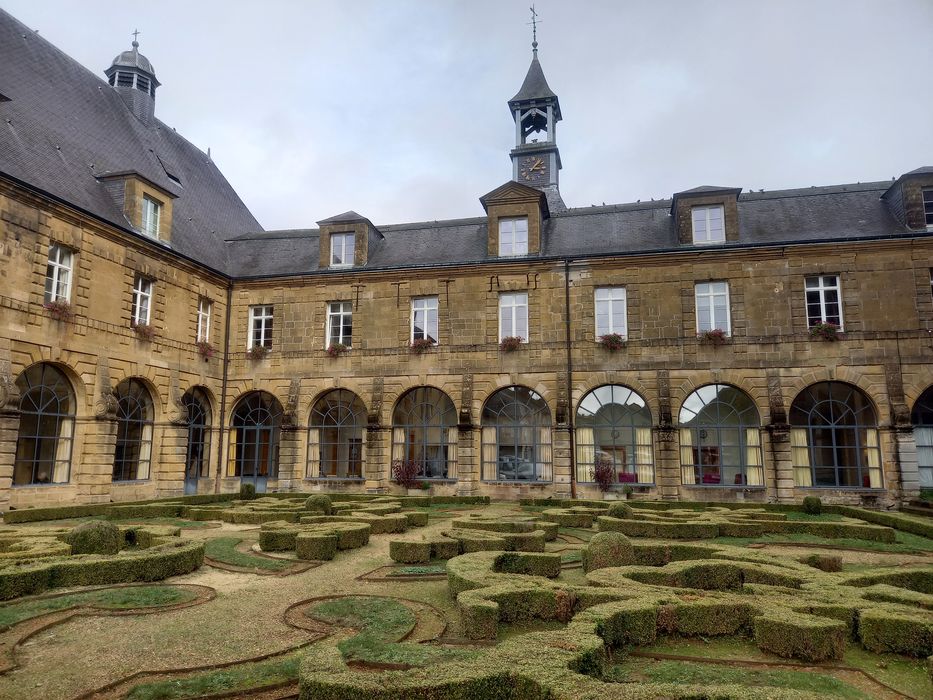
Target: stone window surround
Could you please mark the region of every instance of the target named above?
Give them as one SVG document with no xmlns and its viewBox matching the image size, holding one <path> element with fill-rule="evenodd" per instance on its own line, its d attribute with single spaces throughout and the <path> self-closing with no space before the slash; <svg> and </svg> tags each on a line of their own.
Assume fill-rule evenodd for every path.
<svg viewBox="0 0 933 700">
<path fill-rule="evenodd" d="M 270 304 L 260 304 L 249 306 L 249 331 L 247 339 L 247 351 L 258 345 L 268 348 L 272 347 L 272 335 L 274 327 L 274 305 Z M 257 331 L 259 331 L 258 336 L 259 342 L 256 342 L 257 338 Z"/>
</svg>

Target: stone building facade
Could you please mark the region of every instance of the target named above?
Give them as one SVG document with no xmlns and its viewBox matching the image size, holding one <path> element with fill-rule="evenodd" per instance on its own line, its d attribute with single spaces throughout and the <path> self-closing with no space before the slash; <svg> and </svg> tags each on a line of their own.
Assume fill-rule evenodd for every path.
<svg viewBox="0 0 933 700">
<path fill-rule="evenodd" d="M 479 199 L 477 218 L 384 226 L 351 211 L 298 231 L 263 231 L 209 158 L 155 118 L 156 72 L 135 46 L 115 59 L 103 82 L 0 10 L 0 63 L 11 68 L 0 90 L 0 268 L 0 509 L 234 491 L 246 480 L 262 490 L 400 492 L 393 469 L 440 494 L 481 494 L 497 498 L 599 496 L 597 481 L 640 498 L 720 501 L 794 502 L 811 493 L 836 502 L 895 505 L 933 484 L 933 237 L 933 168 L 921 168 L 891 181 L 762 193 L 706 185 L 659 201 L 568 209 L 560 196 L 556 131 L 561 109 L 535 55 L 521 90 L 509 103 L 515 122 L 512 179 Z"/>
</svg>

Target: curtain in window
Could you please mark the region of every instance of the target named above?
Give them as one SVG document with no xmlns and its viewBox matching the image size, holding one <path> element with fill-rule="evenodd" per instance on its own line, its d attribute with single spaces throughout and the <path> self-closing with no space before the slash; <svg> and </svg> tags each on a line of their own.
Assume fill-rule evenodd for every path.
<svg viewBox="0 0 933 700">
<path fill-rule="evenodd" d="M 871 428 L 866 429 L 866 444 L 865 449 L 866 461 L 868 466 L 869 482 L 870 488 L 882 488 L 882 477 L 878 433 L 877 429 Z"/>
<path fill-rule="evenodd" d="M 227 477 L 232 477 L 236 476 L 236 458 L 237 428 L 231 428 L 228 432 L 228 442 Z"/>
<path fill-rule="evenodd" d="M 810 459 L 808 441 L 808 433 L 806 428 L 792 428 L 790 432 L 790 438 L 792 450 L 792 460 L 794 467 L 794 481 L 797 486 L 802 487 L 808 487 L 812 486 L 812 474 L 810 466 Z"/>
<path fill-rule="evenodd" d="M 392 462 L 400 461 L 404 461 L 405 457 L 405 428 L 393 428 Z"/>
<path fill-rule="evenodd" d="M 551 446 L 551 429 L 548 425 L 537 428 L 538 434 L 538 451 L 535 477 L 540 480 L 551 481 L 551 455 L 552 451 Z"/>
<path fill-rule="evenodd" d="M 917 455 L 920 477 L 920 484 L 922 488 L 933 488 L 933 447 L 933 427 L 919 426 L 914 426 L 914 433 L 917 450 Z"/>
<path fill-rule="evenodd" d="M 638 483 L 654 483 L 653 455 L 652 434 L 651 427 L 635 428 L 636 456 L 636 466 Z"/>
<path fill-rule="evenodd" d="M 451 479 L 457 478 L 458 446 L 458 428 L 449 427 L 446 429 L 447 433 L 447 477 Z"/>
<path fill-rule="evenodd" d="M 762 455 L 760 441 L 760 432 L 758 428 L 748 428 L 746 431 L 746 483 L 750 486 L 761 486 L 764 484 L 763 477 L 763 472 Z"/>
<path fill-rule="evenodd" d="M 147 423 L 142 426 L 141 437 L 141 441 L 139 451 L 139 459 L 136 478 L 142 480 L 150 478 L 150 464 L 153 427 L 151 423 Z"/>
<path fill-rule="evenodd" d="M 486 480 L 493 480 L 497 478 L 497 435 L 495 427 L 488 426 L 482 428 L 482 478 Z"/>
<path fill-rule="evenodd" d="M 316 478 L 320 476 L 321 467 L 320 452 L 320 429 L 316 428 L 309 428 L 308 451 L 306 474 L 306 478 Z"/>
<path fill-rule="evenodd" d="M 60 421 L 59 437 L 56 443 L 56 448 L 55 463 L 53 468 L 52 483 L 66 483 L 69 478 L 69 468 L 71 452 L 71 441 L 73 434 L 73 424 L 72 420 L 64 419 Z"/>
<path fill-rule="evenodd" d="M 692 445 L 692 431 L 688 428 L 684 428 L 680 430 L 680 444 L 682 475 L 682 483 L 686 485 L 692 485 L 696 483 L 696 477 Z"/>
<path fill-rule="evenodd" d="M 595 444 L 595 434 L 593 428 L 584 428 L 578 427 L 576 430 L 577 448 L 576 457 L 576 478 L 578 482 L 590 482 L 594 480 Z"/>
</svg>

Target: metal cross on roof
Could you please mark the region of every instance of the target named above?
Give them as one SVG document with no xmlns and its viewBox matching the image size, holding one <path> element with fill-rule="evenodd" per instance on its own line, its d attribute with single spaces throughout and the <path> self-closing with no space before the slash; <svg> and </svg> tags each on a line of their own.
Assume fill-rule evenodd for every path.
<svg viewBox="0 0 933 700">
<path fill-rule="evenodd" d="M 131 33 L 134 37 L 133 43 L 134 45 L 138 45 L 138 35 L 142 32 L 140 32 L 136 29 L 133 30 L 135 31 Z"/>
<path fill-rule="evenodd" d="M 533 30 L 533 38 L 532 47 L 536 56 L 537 48 L 538 44 L 536 38 L 536 25 L 540 20 L 533 4 L 529 9 L 531 13 L 532 20 L 528 25 L 532 26 Z"/>
</svg>

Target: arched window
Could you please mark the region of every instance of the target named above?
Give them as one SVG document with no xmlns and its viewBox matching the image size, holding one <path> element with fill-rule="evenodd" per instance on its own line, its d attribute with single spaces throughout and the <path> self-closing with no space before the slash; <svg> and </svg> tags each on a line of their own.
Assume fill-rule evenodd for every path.
<svg viewBox="0 0 933 700">
<path fill-rule="evenodd" d="M 614 482 L 622 484 L 629 483 L 650 484 L 654 482 L 654 472 L 651 425 L 651 413 L 642 397 L 627 387 L 614 385 L 605 385 L 597 388 L 586 394 L 580 402 L 576 415 L 576 465 L 577 481 L 581 483 L 594 482 L 596 464 L 610 464 L 615 472 Z"/>
<path fill-rule="evenodd" d="M 149 392 L 143 383 L 137 379 L 127 379 L 120 383 L 114 392 L 117 398 L 117 434 L 113 468 L 113 481 L 144 480 L 150 478 L 150 461 L 151 455 L 154 411 L 152 399 Z"/>
<path fill-rule="evenodd" d="M 307 478 L 363 479 L 364 433 L 366 423 L 366 410 L 360 398 L 352 392 L 344 389 L 338 389 L 329 392 L 317 400 L 311 412 L 308 449 Z"/>
<path fill-rule="evenodd" d="M 195 482 L 200 478 L 209 477 L 209 468 L 211 420 L 210 403 L 204 390 L 198 387 L 194 387 L 186 392 L 182 398 L 182 403 L 187 412 L 187 431 L 185 471 L 187 482 Z"/>
<path fill-rule="evenodd" d="M 549 408 L 543 398 L 532 390 L 519 386 L 510 386 L 495 392 L 487 400 L 482 413 L 482 472 L 484 480 L 515 481 L 551 481 L 551 420 Z"/>
<path fill-rule="evenodd" d="M 246 395 L 239 400 L 232 414 L 227 473 L 227 477 L 239 477 L 244 481 L 255 483 L 257 490 L 264 490 L 266 479 L 277 478 L 279 441 L 282 415 L 282 407 L 278 400 L 268 392 L 255 391 Z"/>
<path fill-rule="evenodd" d="M 710 384 L 699 388 L 688 396 L 681 407 L 679 415 L 682 483 L 690 485 L 719 486 L 747 485 L 764 486 L 759 414 L 751 398 L 744 392 L 732 386 L 723 384 Z"/>
<path fill-rule="evenodd" d="M 806 387 L 794 400 L 790 411 L 791 440 L 795 485 L 805 487 L 882 488 L 882 475 L 876 414 L 868 397 L 858 388 L 842 382 L 823 382 Z"/>
<path fill-rule="evenodd" d="M 19 405 L 20 417 L 13 477 L 13 485 L 68 483 L 69 477 L 76 401 L 71 384 L 60 369 L 51 364 L 41 363 L 32 366 L 19 375 L 16 381 L 21 397 Z"/>
<path fill-rule="evenodd" d="M 419 464 L 419 479 L 438 479 L 455 478 L 457 455 L 457 416 L 453 402 L 444 392 L 432 387 L 418 387 L 407 392 L 398 401 L 393 413 L 393 431 L 392 462 L 403 461 Z"/>
<path fill-rule="evenodd" d="M 911 416 L 911 421 L 914 427 L 914 434 L 916 445 L 921 488 L 933 488 L 933 387 L 930 387 L 923 393 L 914 406 Z"/>
</svg>

